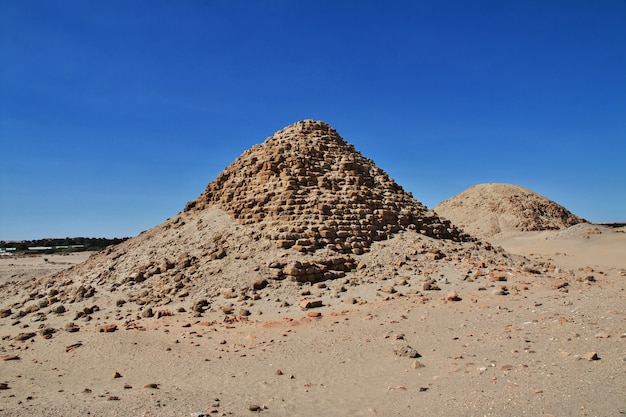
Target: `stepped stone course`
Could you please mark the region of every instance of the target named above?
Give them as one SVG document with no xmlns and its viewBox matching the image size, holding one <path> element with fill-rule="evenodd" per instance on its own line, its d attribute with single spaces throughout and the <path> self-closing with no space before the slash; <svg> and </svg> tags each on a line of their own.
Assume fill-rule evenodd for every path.
<svg viewBox="0 0 626 417">
<path fill-rule="evenodd" d="M 185 211 L 204 209 L 208 205 L 216 204 L 242 224 L 255 226 L 279 248 L 290 248 L 299 252 L 311 253 L 324 248 L 341 253 L 359 255 L 367 251 L 372 242 L 386 239 L 401 230 L 414 229 L 427 236 L 458 241 L 470 239 L 447 221 L 443 221 L 406 192 L 369 159 L 364 157 L 340 137 L 336 131 L 324 122 L 305 120 L 286 127 L 244 153 L 212 182 L 199 198 L 187 204 Z"/>
</svg>

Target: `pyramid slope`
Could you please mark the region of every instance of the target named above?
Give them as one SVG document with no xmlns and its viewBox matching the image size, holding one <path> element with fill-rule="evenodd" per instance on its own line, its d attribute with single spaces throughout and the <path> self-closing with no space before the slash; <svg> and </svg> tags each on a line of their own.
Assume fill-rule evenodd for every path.
<svg viewBox="0 0 626 417">
<path fill-rule="evenodd" d="M 441 216 L 447 219 L 465 231 L 477 237 L 488 238 L 500 233 L 526 231 L 560 230 L 586 221 L 574 215 L 562 206 L 526 188 L 516 185 L 491 183 L 476 185 L 451 198 L 440 203 L 434 210 Z"/>
</svg>

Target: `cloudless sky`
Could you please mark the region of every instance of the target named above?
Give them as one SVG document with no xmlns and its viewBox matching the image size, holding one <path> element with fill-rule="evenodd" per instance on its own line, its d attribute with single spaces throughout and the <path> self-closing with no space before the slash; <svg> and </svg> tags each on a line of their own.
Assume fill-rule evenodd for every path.
<svg viewBox="0 0 626 417">
<path fill-rule="evenodd" d="M 626 2 L 622 0 L 475 0 L 301 1 L 289 0 L 85 1 L 1 0 L 0 5 L 0 240 L 54 237 L 131 237 L 175 215 L 241 153 L 293 122 L 309 118 L 326 122 L 429 208 L 477 183 L 500 182 L 522 185 L 549 198 L 591 221 L 626 221 Z"/>
</svg>

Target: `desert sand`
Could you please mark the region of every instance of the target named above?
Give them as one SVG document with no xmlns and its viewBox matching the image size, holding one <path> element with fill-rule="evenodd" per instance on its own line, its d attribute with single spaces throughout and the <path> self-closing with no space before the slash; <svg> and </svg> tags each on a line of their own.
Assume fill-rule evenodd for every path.
<svg viewBox="0 0 626 417">
<path fill-rule="evenodd" d="M 188 416 L 203 413 L 210 415 L 253 415 L 249 408 L 259 406 L 261 414 L 271 416 L 355 415 L 494 416 L 619 416 L 626 410 L 626 295 L 624 291 L 626 240 L 624 230 L 603 229 L 601 235 L 560 237 L 558 232 L 526 232 L 498 242 L 510 251 L 540 257 L 561 268 L 576 270 L 576 279 L 567 280 L 567 287 L 555 288 L 562 283 L 541 276 L 506 278 L 511 291 L 508 295 L 494 295 L 491 284 L 485 289 L 451 278 L 443 290 L 411 295 L 419 280 L 416 276 L 401 286 L 394 277 L 358 291 L 363 304 L 347 304 L 341 300 L 304 312 L 298 307 L 269 309 L 262 316 L 229 320 L 218 312 L 195 317 L 190 312 L 140 320 L 126 327 L 109 314 L 96 315 L 77 332 L 58 331 L 48 340 L 39 334 L 24 342 L 14 340 L 16 333 L 41 331 L 37 322 L 2 319 L 0 323 L 1 344 L 0 381 L 9 387 L 0 392 L 0 416 L 54 415 L 76 416 L 93 415 Z M 48 315 L 47 326 L 60 329 L 73 318 L 73 312 Z M 120 329 L 113 333 L 98 332 L 101 324 L 118 322 Z M 412 358 L 394 353 L 410 345 L 421 357 Z M 381 286 L 396 283 L 397 294 L 380 293 Z M 457 291 L 461 301 L 445 301 L 448 291 Z M 313 310 L 321 317 L 307 317 Z M 599 359 L 588 360 L 593 351 Z M 324 291 L 312 286 L 313 293 Z"/>
<path fill-rule="evenodd" d="M 0 273 L 0 416 L 58 415 L 69 416 L 241 416 L 259 414 L 269 416 L 524 416 L 618 416 L 626 413 L 626 261 L 626 230 L 582 223 L 556 230 L 504 230 L 488 238 L 470 235 L 421 205 L 323 123 L 307 121 L 286 128 L 244 154 L 179 214 L 130 240 L 59 271 L 48 271 L 43 259 L 1 259 Z"/>
<path fill-rule="evenodd" d="M 61 271 L 75 265 L 83 262 L 89 258 L 95 252 L 86 251 L 61 254 L 31 255 L 9 255 L 0 257 L 0 279 L 3 282 L 15 280 L 16 281 L 25 281 Z"/>
</svg>

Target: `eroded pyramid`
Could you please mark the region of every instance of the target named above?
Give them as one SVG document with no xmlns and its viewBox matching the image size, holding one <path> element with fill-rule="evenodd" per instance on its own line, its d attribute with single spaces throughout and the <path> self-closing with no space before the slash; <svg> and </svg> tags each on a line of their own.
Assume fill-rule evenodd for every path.
<svg viewBox="0 0 626 417">
<path fill-rule="evenodd" d="M 364 157 L 350 144 L 343 140 L 333 128 L 321 121 L 305 120 L 286 127 L 244 153 L 214 180 L 200 197 L 186 206 L 186 211 L 201 210 L 211 205 L 217 205 L 242 224 L 254 226 L 263 231 L 263 236 L 273 241 L 280 248 L 290 248 L 300 252 L 312 252 L 324 248 L 341 253 L 361 254 L 375 241 L 385 239 L 402 230 L 413 229 L 427 236 L 458 241 L 468 238 L 447 221 L 443 221 L 405 191 L 370 159 Z"/>
<path fill-rule="evenodd" d="M 564 207 L 526 188 L 517 185 L 507 184 L 489 183 L 476 185 L 451 198 L 440 203 L 434 210 L 443 217 L 450 220 L 456 225 L 474 236 L 486 238 L 505 232 L 554 230 L 563 229 L 586 221 L 574 215 Z"/>
<path fill-rule="evenodd" d="M 525 268 L 526 261 L 464 234 L 447 220 L 442 220 L 407 193 L 369 159 L 365 158 L 325 123 L 307 120 L 287 127 L 245 152 L 219 175 L 198 198 L 188 203 L 182 212 L 131 239 L 96 254 L 84 263 L 38 281 L 0 287 L 15 308 L 36 311 L 38 299 L 49 299 L 50 288 L 57 292 L 47 308 L 53 308 L 56 303 L 72 304 L 79 315 L 96 300 L 100 308 L 138 307 L 144 315 L 150 312 L 149 306 L 184 305 L 198 313 L 219 308 L 245 307 L 298 297 L 298 286 L 323 281 L 329 297 L 335 297 L 353 287 L 376 285 L 377 281 L 402 274 L 406 278 L 422 276 L 431 281 L 441 269 L 459 268 L 465 271 L 478 265 Z"/>
</svg>

